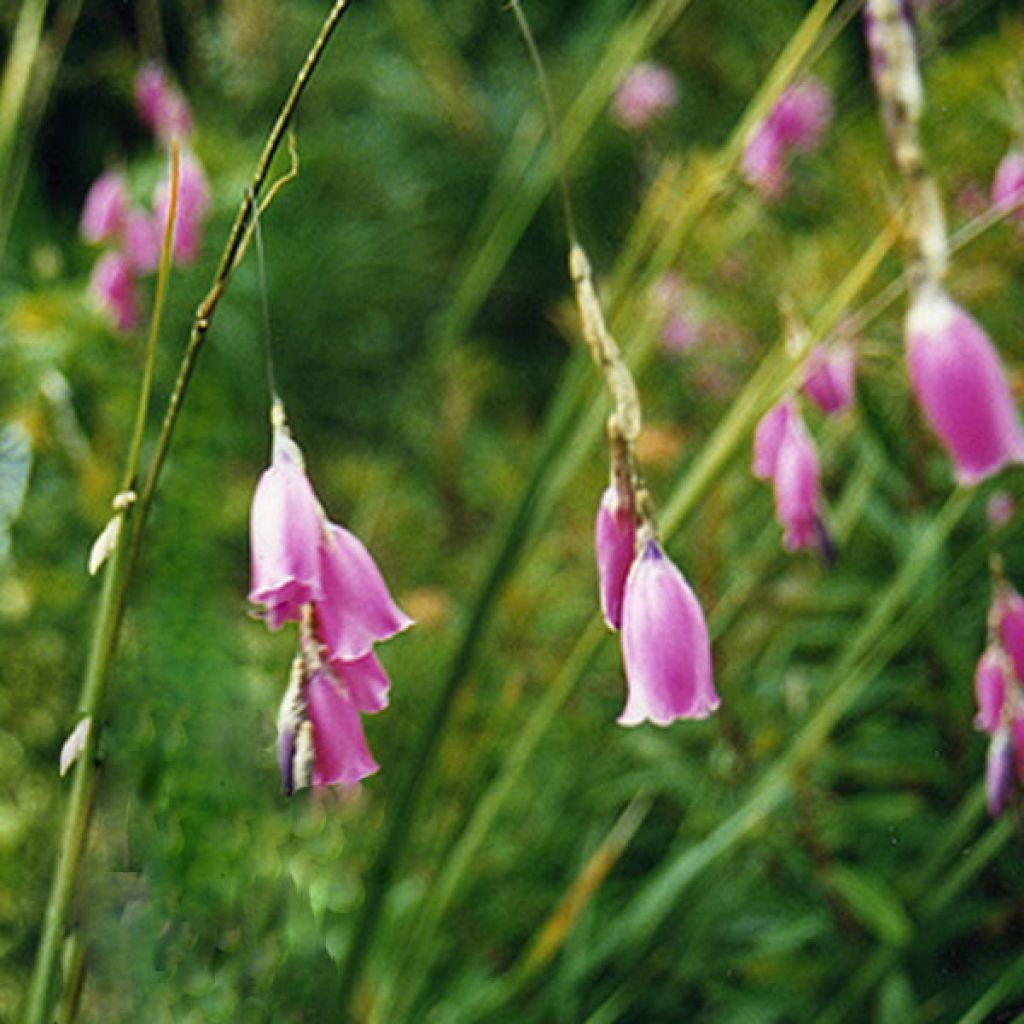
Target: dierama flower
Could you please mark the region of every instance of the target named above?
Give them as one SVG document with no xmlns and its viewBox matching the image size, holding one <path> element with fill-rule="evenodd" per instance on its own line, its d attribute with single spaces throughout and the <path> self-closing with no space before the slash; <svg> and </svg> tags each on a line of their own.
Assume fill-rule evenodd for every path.
<svg viewBox="0 0 1024 1024">
<path fill-rule="evenodd" d="M 669 70 L 660 65 L 650 62 L 635 65 L 621 81 L 614 98 L 613 108 L 616 119 L 627 130 L 638 131 L 674 107 L 677 101 L 677 87 L 675 78 Z"/>
<path fill-rule="evenodd" d="M 755 430 L 752 472 L 755 477 L 762 480 L 772 480 L 775 475 L 779 450 L 790 423 L 796 414 L 795 404 L 789 399 L 784 399 L 768 410 L 759 421 Z"/>
<path fill-rule="evenodd" d="M 833 415 L 844 411 L 852 405 L 854 397 L 855 377 L 855 358 L 853 350 L 849 344 L 840 342 L 828 347 L 817 344 L 808 358 L 803 385 L 803 392 L 827 415 Z"/>
<path fill-rule="evenodd" d="M 925 417 L 953 459 L 956 479 L 963 484 L 972 484 L 1000 470 L 1005 464 L 1024 460 L 1024 439 L 1004 370 L 994 346 L 978 323 L 948 297 L 938 284 L 929 284 L 919 290 L 910 307 L 906 323 L 909 372 L 914 391 Z"/>
<path fill-rule="evenodd" d="M 810 152 L 818 148 L 832 118 L 833 108 L 831 94 L 827 86 L 817 78 L 808 78 L 786 89 L 779 98 L 768 118 L 768 123 L 781 144 L 803 152 Z"/>
<path fill-rule="evenodd" d="M 157 64 L 149 63 L 142 68 L 136 78 L 134 89 L 136 105 L 143 121 L 158 139 L 167 140 L 173 137 L 186 138 L 191 134 L 192 128 L 191 114 L 187 103 L 178 90 L 169 82 L 163 69 Z"/>
<path fill-rule="evenodd" d="M 138 323 L 138 311 L 134 285 L 128 261 L 123 254 L 117 251 L 109 251 L 101 256 L 97 261 L 90 276 L 89 291 L 97 303 L 110 314 L 118 331 L 125 332 L 132 330 Z"/>
<path fill-rule="evenodd" d="M 774 475 L 774 488 L 776 515 L 784 530 L 784 543 L 787 550 L 792 551 L 816 546 L 823 543 L 823 528 L 819 517 L 820 495 L 818 458 L 814 444 L 800 417 L 797 413 L 790 418 L 778 449 Z"/>
<path fill-rule="evenodd" d="M 1013 149 L 1004 156 L 997 167 L 993 180 L 991 196 L 993 206 L 1009 209 L 1016 206 L 1012 216 L 1018 220 L 1024 220 L 1024 167 L 1024 150 Z"/>
<path fill-rule="evenodd" d="M 998 817 L 1002 812 L 1009 798 L 1013 782 L 1015 761 L 1013 736 L 1010 729 L 1003 726 L 991 737 L 987 756 L 985 781 L 988 808 L 991 817 Z"/>
<path fill-rule="evenodd" d="M 1011 661 L 1015 677 L 1019 681 L 1024 681 L 1024 598 L 1011 586 L 1005 584 L 997 595 L 992 614 L 999 638 Z"/>
<path fill-rule="evenodd" d="M 621 725 L 632 726 L 647 720 L 662 727 L 680 718 L 704 719 L 719 706 L 719 699 L 714 687 L 709 636 L 702 609 L 692 590 L 678 569 L 664 554 L 656 540 L 648 539 L 631 567 L 625 589 L 622 617 L 622 646 L 628 693 L 626 705 L 618 720 Z"/>
<path fill-rule="evenodd" d="M 306 685 L 306 702 L 311 725 L 314 764 L 312 782 L 317 787 L 336 784 L 351 786 L 380 769 L 369 751 L 358 712 L 350 697 L 338 687 L 328 671 L 314 672 Z"/>
<path fill-rule="evenodd" d="M 123 175 L 116 171 L 107 171 L 94 182 L 86 196 L 80 223 L 81 234 L 87 242 L 94 244 L 114 239 L 120 234 L 124 225 L 128 203 L 127 192 Z"/>
<path fill-rule="evenodd" d="M 633 510 L 628 504 L 622 501 L 617 488 L 613 485 L 607 488 L 601 499 L 595 525 L 595 542 L 602 612 L 606 623 L 611 630 L 620 630 L 622 621 L 622 608 L 626 582 L 635 553 L 636 533 Z"/>
<path fill-rule="evenodd" d="M 1000 727 L 1007 694 L 1006 665 L 1006 654 L 997 647 L 989 647 L 979 660 L 975 675 L 975 691 L 978 709 L 974 722 L 976 728 L 994 735 Z"/>
<path fill-rule="evenodd" d="M 756 128 L 746 143 L 741 162 L 741 168 L 747 182 L 769 201 L 775 201 L 781 198 L 785 191 L 787 182 L 784 144 L 767 120 Z"/>
<path fill-rule="evenodd" d="M 146 274 L 155 270 L 159 264 L 160 250 L 160 232 L 156 221 L 141 210 L 133 209 L 125 217 L 122 241 L 122 251 L 133 274 Z"/>
<path fill-rule="evenodd" d="M 178 201 L 172 246 L 172 256 L 175 262 L 181 265 L 191 264 L 197 259 L 201 248 L 203 224 L 210 207 L 210 190 L 204 171 L 195 156 L 189 152 L 183 152 L 180 160 Z M 154 194 L 154 209 L 156 222 L 161 225 L 166 223 L 169 205 L 170 187 L 169 178 L 164 178 L 156 187 Z"/>
</svg>

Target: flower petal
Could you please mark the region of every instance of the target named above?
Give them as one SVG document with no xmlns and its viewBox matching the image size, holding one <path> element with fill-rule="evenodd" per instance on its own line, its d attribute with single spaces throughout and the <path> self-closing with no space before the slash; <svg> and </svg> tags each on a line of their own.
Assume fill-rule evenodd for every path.
<svg viewBox="0 0 1024 1024">
<path fill-rule="evenodd" d="M 305 693 L 309 718 L 312 724 L 315 763 L 313 775 L 313 785 L 320 786 L 337 784 L 352 785 L 380 770 L 368 748 L 359 715 L 352 701 L 338 689 L 326 672 L 316 672 L 307 683 Z"/>
<path fill-rule="evenodd" d="M 599 506 L 595 527 L 595 544 L 598 569 L 601 606 L 606 623 L 611 630 L 621 629 L 623 597 L 627 578 L 635 553 L 635 522 L 631 510 L 622 506 L 616 488 L 610 485 L 604 493 Z"/>
</svg>

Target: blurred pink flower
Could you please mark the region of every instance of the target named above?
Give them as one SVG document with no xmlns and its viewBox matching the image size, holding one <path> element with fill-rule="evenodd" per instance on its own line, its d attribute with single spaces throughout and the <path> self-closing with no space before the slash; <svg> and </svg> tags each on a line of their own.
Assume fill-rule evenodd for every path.
<svg viewBox="0 0 1024 1024">
<path fill-rule="evenodd" d="M 614 114 L 619 123 L 628 130 L 637 131 L 675 106 L 678 96 L 675 76 L 663 66 L 650 62 L 636 64 L 620 82 L 613 101 Z"/>
<path fill-rule="evenodd" d="M 1015 762 L 1013 737 L 1010 730 L 1004 726 L 996 731 L 991 738 L 987 757 L 985 782 L 988 808 L 991 817 L 998 817 L 1002 812 L 1009 798 L 1013 783 Z"/>
<path fill-rule="evenodd" d="M 1016 680 L 1024 683 L 1024 598 L 1011 586 L 1005 585 L 1000 588 L 995 601 L 993 616 L 1002 644 L 1010 658 Z"/>
<path fill-rule="evenodd" d="M 121 332 L 128 332 L 138 325 L 138 308 L 133 279 L 127 259 L 119 251 L 108 251 L 101 256 L 94 265 L 89 282 L 89 292 L 97 303 L 112 316 L 116 329 Z"/>
<path fill-rule="evenodd" d="M 1024 461 L 1024 440 L 1011 393 L 998 353 L 981 327 L 936 284 L 924 287 L 912 301 L 906 324 L 909 371 L 914 392 L 928 422 L 943 443 L 953 461 L 958 482 L 970 485 L 1000 470 L 1006 463 Z"/>
<path fill-rule="evenodd" d="M 155 270 L 159 264 L 160 248 L 160 236 L 154 219 L 139 209 L 132 209 L 125 218 L 122 241 L 122 250 L 133 274 L 146 274 Z"/>
<path fill-rule="evenodd" d="M 989 647 L 983 654 L 978 663 L 975 675 L 975 691 L 978 709 L 974 722 L 976 728 L 994 734 L 1000 726 L 1007 689 L 1007 682 L 1005 674 L 1005 653 L 999 647 Z"/>
<path fill-rule="evenodd" d="M 595 543 L 598 571 L 601 606 L 605 621 L 610 629 L 618 631 L 621 627 L 623 598 L 626 582 L 635 554 L 636 532 L 633 511 L 621 503 L 617 489 L 613 484 L 605 490 L 599 506 L 595 527 Z"/>
<path fill-rule="evenodd" d="M 134 88 L 136 105 L 143 121 L 158 139 L 167 140 L 175 136 L 183 139 L 188 137 L 192 130 L 192 119 L 188 105 L 182 95 L 169 81 L 163 68 L 154 63 L 148 63 L 141 69 L 136 78 Z"/>
<path fill-rule="evenodd" d="M 992 186 L 992 204 L 1001 208 L 1017 207 L 1011 215 L 1015 220 L 1024 220 L 1024 151 L 1017 149 L 1010 151 L 1003 157 L 996 170 Z"/>
<path fill-rule="evenodd" d="M 305 684 L 305 696 L 308 714 L 312 727 L 312 739 L 314 762 L 312 781 L 316 787 L 338 784 L 350 786 L 380 770 L 368 748 L 358 711 L 350 696 L 339 687 L 328 671 L 316 671 Z"/>
<path fill-rule="evenodd" d="M 1015 503 L 1013 498 L 1007 491 L 995 491 L 989 498 L 986 509 L 987 521 L 992 528 L 997 529 L 1006 526 L 1012 519 L 1015 512 Z"/>
<path fill-rule="evenodd" d="M 830 89 L 818 78 L 807 78 L 784 91 L 769 115 L 767 122 L 781 144 L 803 152 L 810 152 L 819 147 L 833 115 L 833 105 Z"/>
<path fill-rule="evenodd" d="M 822 541 L 819 511 L 820 501 L 819 468 L 816 449 L 799 413 L 790 417 L 778 448 L 773 479 L 776 515 L 785 532 L 784 543 L 787 550 L 792 551 L 816 546 Z"/>
<path fill-rule="evenodd" d="M 815 346 L 807 361 L 803 386 L 804 393 L 825 413 L 830 415 L 844 411 L 852 405 L 854 397 L 855 379 L 855 356 L 852 348 L 847 342 L 837 342 L 830 346 L 820 345 Z"/>
<path fill-rule="evenodd" d="M 198 257 L 201 248 L 203 224 L 210 207 L 210 192 L 207 179 L 200 163 L 192 153 L 183 150 L 180 161 L 178 201 L 172 247 L 172 257 L 177 264 L 186 265 L 193 263 Z M 167 221 L 170 191 L 170 177 L 166 177 L 157 184 L 154 194 L 154 217 L 158 230 L 162 231 Z"/>
<path fill-rule="evenodd" d="M 746 144 L 742 158 L 742 171 L 747 182 L 766 199 L 772 201 L 780 199 L 786 189 L 787 181 L 784 145 L 769 122 L 764 122 L 754 130 Z"/>
<path fill-rule="evenodd" d="M 86 241 L 93 244 L 114 239 L 121 233 L 125 221 L 128 200 L 124 177 L 119 171 L 107 171 L 98 178 L 89 189 L 84 204 L 80 224 L 81 233 Z"/>
<path fill-rule="evenodd" d="M 796 414 L 795 405 L 791 399 L 784 399 L 768 410 L 759 421 L 755 430 L 752 472 L 757 479 L 770 480 L 775 476 L 779 450 L 791 421 Z"/>
<path fill-rule="evenodd" d="M 677 567 L 666 557 L 656 541 L 648 539 L 641 554 L 635 558 L 626 583 L 622 620 L 622 646 L 628 693 L 626 705 L 618 720 L 621 725 L 631 726 L 647 720 L 664 727 L 679 718 L 705 718 L 719 706 L 720 701 L 714 687 L 709 636 L 703 612 L 697 598 Z"/>
</svg>

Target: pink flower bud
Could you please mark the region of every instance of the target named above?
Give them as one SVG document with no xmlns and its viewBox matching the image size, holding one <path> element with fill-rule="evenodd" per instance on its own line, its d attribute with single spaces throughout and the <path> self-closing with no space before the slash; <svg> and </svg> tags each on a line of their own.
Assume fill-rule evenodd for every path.
<svg viewBox="0 0 1024 1024">
<path fill-rule="evenodd" d="M 1007 689 L 1004 668 L 1005 653 L 997 648 L 991 647 L 984 652 L 978 663 L 975 675 L 975 689 L 978 711 L 974 721 L 975 728 L 994 734 L 1000 727 Z"/>
<path fill-rule="evenodd" d="M 600 502 L 595 527 L 595 542 L 598 570 L 601 605 L 606 623 L 611 630 L 621 629 L 623 597 L 627 578 L 635 553 L 635 523 L 632 511 L 621 503 L 616 486 L 610 486 L 605 491 Z"/>
<path fill-rule="evenodd" d="M 823 541 L 819 515 L 820 494 L 818 457 L 814 444 L 798 413 L 791 417 L 778 449 L 774 477 L 774 488 L 776 515 L 785 532 L 784 543 L 787 550 L 792 551 L 816 546 Z"/>
<path fill-rule="evenodd" d="M 624 128 L 633 131 L 641 130 L 651 121 L 673 108 L 677 101 L 677 87 L 675 78 L 672 73 L 662 66 L 652 63 L 640 63 L 633 67 L 622 80 L 617 90 L 613 103 L 614 116 Z"/>
<path fill-rule="evenodd" d="M 743 153 L 741 165 L 743 174 L 747 182 L 767 200 L 774 201 L 780 199 L 785 191 L 787 183 L 784 147 L 783 142 L 767 120 L 757 127 L 748 139 Z"/>
<path fill-rule="evenodd" d="M 780 143 L 804 152 L 811 152 L 818 147 L 833 115 L 833 107 L 831 94 L 827 86 L 817 78 L 809 78 L 786 89 L 782 94 L 768 117 L 768 121 Z"/>
<path fill-rule="evenodd" d="M 752 472 L 755 477 L 762 480 L 772 480 L 775 475 L 779 449 L 791 421 L 796 414 L 794 403 L 788 399 L 784 399 L 768 410 L 757 424 L 754 440 L 754 453 Z"/>
<path fill-rule="evenodd" d="M 123 175 L 114 171 L 108 171 L 99 177 L 92 185 L 86 197 L 80 223 L 81 234 L 87 242 L 95 244 L 115 238 L 121 231 L 124 224 L 127 207 L 127 192 Z"/>
<path fill-rule="evenodd" d="M 909 369 L 912 386 L 927 421 L 943 443 L 953 461 L 958 482 L 970 485 L 1000 470 L 1006 463 L 1024 460 L 1024 442 L 1009 386 L 997 352 L 982 328 L 937 285 L 923 287 L 911 304 L 906 323 Z"/>
<path fill-rule="evenodd" d="M 172 255 L 175 262 L 182 265 L 192 264 L 198 257 L 201 247 L 203 225 L 210 206 L 210 190 L 204 171 L 194 155 L 185 151 L 181 156 L 179 172 L 179 190 L 172 249 Z M 158 232 L 162 233 L 167 221 L 170 191 L 170 178 L 166 177 L 157 184 L 154 194 L 154 215 Z"/>
<path fill-rule="evenodd" d="M 649 540 L 634 561 L 627 580 L 622 615 L 622 646 L 628 693 L 626 705 L 618 720 L 621 725 L 632 726 L 647 720 L 662 727 L 679 718 L 705 718 L 719 706 L 719 698 L 714 688 L 709 636 L 701 605 L 679 570 L 664 554 L 656 541 Z"/>
<path fill-rule="evenodd" d="M 1009 798 L 1013 782 L 1015 762 L 1014 757 L 1014 740 L 1009 729 L 1002 727 L 990 739 L 986 767 L 986 790 L 989 813 L 993 817 L 998 817 L 1002 812 Z"/>
<path fill-rule="evenodd" d="M 336 784 L 353 785 L 380 769 L 369 751 L 358 712 L 352 700 L 338 688 L 328 671 L 313 672 L 305 687 L 305 694 L 308 716 L 311 723 L 314 754 L 313 784 L 319 787 Z"/>
<path fill-rule="evenodd" d="M 125 332 L 132 330 L 138 323 L 138 311 L 133 279 L 128 262 L 122 253 L 115 251 L 110 251 L 103 254 L 94 265 L 89 284 L 90 293 L 100 306 L 110 314 L 118 331 Z"/>
<path fill-rule="evenodd" d="M 374 643 L 385 640 L 411 626 L 414 622 L 395 603 L 375 562 L 361 541 L 345 528 L 328 523 L 326 539 L 320 550 L 320 579 L 322 583 L 322 596 L 314 603 L 321 636 L 332 661 L 351 662 L 370 654 Z"/>
<path fill-rule="evenodd" d="M 994 176 L 991 195 L 993 206 L 1009 208 L 1016 207 L 1012 217 L 1019 220 L 1024 219 L 1024 205 L 1018 205 L 1024 203 L 1024 150 L 1011 150 L 1001 159 Z"/>
<path fill-rule="evenodd" d="M 135 209 L 128 213 L 125 221 L 123 235 L 123 252 L 133 272 L 137 274 L 145 274 L 154 271 L 159 264 L 160 248 L 160 239 L 157 227 L 153 219 L 140 210 Z"/>
<path fill-rule="evenodd" d="M 185 138 L 191 134 L 192 128 L 191 114 L 187 103 L 177 89 L 169 82 L 163 68 L 150 62 L 142 68 L 136 78 L 134 88 L 136 104 L 141 118 L 157 138 L 167 140 L 175 136 Z"/>
<path fill-rule="evenodd" d="M 830 415 L 844 411 L 853 404 L 855 381 L 855 357 L 851 345 L 844 343 L 838 343 L 828 347 L 818 344 L 812 351 L 807 362 L 803 387 L 805 394 L 825 413 Z"/>
<path fill-rule="evenodd" d="M 1015 677 L 1017 682 L 1024 682 L 1024 600 L 1016 590 L 1008 586 L 996 597 L 994 613 L 1000 639 L 1005 650 L 1009 654 Z"/>
<path fill-rule="evenodd" d="M 267 625 L 276 630 L 286 621 L 301 621 L 303 605 L 320 599 L 322 595 L 320 576 L 320 546 L 325 525 L 322 511 L 302 466 L 301 454 L 283 426 L 274 430 L 272 465 L 260 477 L 252 503 L 250 524 L 251 570 L 250 602 L 265 605 Z"/>
</svg>

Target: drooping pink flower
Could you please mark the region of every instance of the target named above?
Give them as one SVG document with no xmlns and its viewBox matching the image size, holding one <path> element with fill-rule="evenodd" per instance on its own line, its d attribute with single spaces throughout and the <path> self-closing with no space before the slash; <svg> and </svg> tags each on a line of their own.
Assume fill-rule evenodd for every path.
<svg viewBox="0 0 1024 1024">
<path fill-rule="evenodd" d="M 374 560 L 360 540 L 347 530 L 335 524 L 328 524 L 324 542 L 321 546 L 319 578 L 322 585 L 322 593 L 314 602 L 320 637 L 326 646 L 329 659 L 350 662 L 362 658 L 372 651 L 374 643 L 385 640 L 408 628 L 414 623 L 395 603 Z"/>
<path fill-rule="evenodd" d="M 999 355 L 980 325 L 935 284 L 922 288 L 911 304 L 906 323 L 909 372 L 913 389 L 927 421 L 941 440 L 954 463 L 956 479 L 962 484 L 972 484 L 998 471 L 1008 463 L 1024 460 L 1024 437 Z"/>
<path fill-rule="evenodd" d="M 303 468 L 301 454 L 283 426 L 274 429 L 272 464 L 260 477 L 253 500 L 250 520 L 251 574 L 250 602 L 265 605 L 267 626 L 276 631 L 284 622 L 301 620 L 304 605 L 319 600 L 324 594 L 320 579 L 320 552 L 325 523 L 322 511 Z"/>
<path fill-rule="evenodd" d="M 818 148 L 833 115 L 833 107 L 831 93 L 827 86 L 818 78 L 807 78 L 784 91 L 769 115 L 768 123 L 781 144 L 803 152 L 810 152 Z"/>
<path fill-rule="evenodd" d="M 840 342 L 829 346 L 817 345 L 812 351 L 806 364 L 803 391 L 825 414 L 832 415 L 847 410 L 853 404 L 855 383 L 855 356 L 852 348 L 848 343 Z"/>
<path fill-rule="evenodd" d="M 91 186 L 84 203 L 80 224 L 81 234 L 86 241 L 93 244 L 114 239 L 119 235 L 124 225 L 128 202 L 127 191 L 123 175 L 116 171 L 106 171 Z"/>
<path fill-rule="evenodd" d="M 785 149 L 782 140 L 767 121 L 757 127 L 748 139 L 742 156 L 741 167 L 745 180 L 767 200 L 772 201 L 780 199 L 785 191 L 787 183 Z"/>
<path fill-rule="evenodd" d="M 371 714 L 384 710 L 388 705 L 389 700 L 390 680 L 375 653 L 372 650 L 361 658 L 350 661 L 332 660 L 330 666 L 358 711 Z"/>
<path fill-rule="evenodd" d="M 315 671 L 305 684 L 305 696 L 309 720 L 312 726 L 312 739 L 314 759 L 313 784 L 318 787 L 337 784 L 353 785 L 378 771 L 379 767 L 369 751 L 357 708 L 351 698 L 339 688 L 328 671 Z"/>
<path fill-rule="evenodd" d="M 991 198 L 994 206 L 1007 208 L 1016 207 L 1012 215 L 1016 220 L 1024 220 L 1024 150 L 1016 149 L 1009 151 L 1002 159 L 997 168 L 993 180 Z"/>
<path fill-rule="evenodd" d="M 147 63 L 136 76 L 134 90 L 136 104 L 141 118 L 158 139 L 167 140 L 176 136 L 183 139 L 188 137 L 192 130 L 191 114 L 187 103 L 182 95 L 169 81 L 163 68 L 154 63 Z"/>
<path fill-rule="evenodd" d="M 1013 783 L 1015 763 L 1014 746 L 1014 738 L 1010 730 L 1004 726 L 997 730 L 990 739 L 986 765 L 986 793 L 989 812 L 992 817 L 998 817 L 1002 812 L 1009 798 Z"/>
<path fill-rule="evenodd" d="M 614 114 L 619 123 L 628 130 L 637 131 L 675 106 L 678 94 L 675 77 L 669 70 L 660 65 L 650 62 L 644 62 L 634 66 L 622 80 L 616 92 L 613 103 Z"/>
<path fill-rule="evenodd" d="M 755 430 L 752 472 L 755 477 L 762 480 L 772 480 L 775 475 L 779 450 L 790 423 L 796 413 L 795 404 L 789 399 L 784 399 L 768 410 L 759 421 Z"/>
<path fill-rule="evenodd" d="M 1010 659 L 1017 682 L 1024 683 L 1024 598 L 1011 586 L 1002 587 L 996 598 L 994 613 L 1000 639 Z"/>
<path fill-rule="evenodd" d="M 159 232 L 154 220 L 140 209 L 133 209 L 126 215 L 123 232 L 122 250 L 134 274 L 146 274 L 155 270 L 159 264 L 160 246 Z"/>
<path fill-rule="evenodd" d="M 990 647 L 984 652 L 977 665 L 975 676 L 975 691 L 978 709 L 974 722 L 976 728 L 994 734 L 1000 727 L 1007 690 L 1007 684 L 1004 668 L 1005 653 L 995 647 Z"/>
<path fill-rule="evenodd" d="M 1010 726 L 1010 732 L 1016 760 L 1017 779 L 1020 784 L 1024 785 L 1024 716 L 1019 709 L 1012 719 Z"/>
<path fill-rule="evenodd" d="M 649 540 L 634 561 L 627 580 L 622 612 L 622 646 L 628 693 L 626 705 L 618 720 L 621 725 L 630 726 L 646 721 L 662 726 L 680 718 L 705 718 L 720 705 L 713 683 L 710 641 L 704 615 L 697 598 L 677 567 L 666 557 L 656 541 Z"/>
<path fill-rule="evenodd" d="M 790 551 L 814 547 L 822 543 L 822 530 L 819 513 L 820 499 L 819 469 L 816 448 L 799 414 L 795 414 L 790 418 L 778 449 L 774 477 L 774 490 L 776 515 L 785 532 L 784 545 Z"/>
<path fill-rule="evenodd" d="M 193 154 L 186 151 L 182 153 L 180 160 L 178 201 L 172 246 L 172 255 L 175 262 L 182 265 L 192 264 L 198 258 L 201 247 L 203 226 L 210 206 L 210 190 L 203 168 Z M 154 194 L 154 217 L 159 230 L 163 230 L 168 214 L 170 191 L 170 178 L 166 177 L 157 184 Z"/>
<path fill-rule="evenodd" d="M 595 545 L 598 569 L 601 606 L 606 623 L 611 630 L 621 629 L 623 597 L 627 578 L 635 554 L 636 532 L 633 511 L 621 501 L 616 486 L 609 486 L 603 494 L 598 510 L 595 527 Z"/>
<path fill-rule="evenodd" d="M 89 292 L 97 303 L 111 315 L 118 331 L 127 332 L 136 327 L 138 322 L 138 308 L 134 284 L 129 265 L 124 255 L 118 251 L 107 251 L 96 261 L 90 277 Z"/>
<path fill-rule="evenodd" d="M 1013 518 L 1015 511 L 1015 503 L 1013 498 L 1007 491 L 995 491 L 989 498 L 986 508 L 986 515 L 989 525 L 994 529 L 999 529 L 1006 526 Z"/>
</svg>

